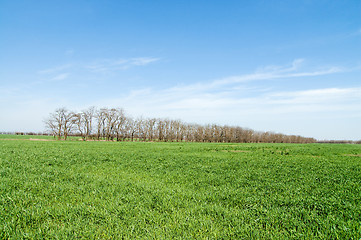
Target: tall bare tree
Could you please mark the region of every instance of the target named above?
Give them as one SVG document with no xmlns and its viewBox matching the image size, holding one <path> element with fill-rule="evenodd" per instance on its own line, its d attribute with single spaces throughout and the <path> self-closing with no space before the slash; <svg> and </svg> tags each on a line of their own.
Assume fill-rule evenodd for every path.
<svg viewBox="0 0 361 240">
<path fill-rule="evenodd" d="M 73 121 L 76 127 L 76 128 L 80 134 L 84 142 L 86 139 L 86 125 L 84 119 L 83 113 L 75 113 L 73 116 Z"/>
<path fill-rule="evenodd" d="M 58 108 L 60 109 L 56 109 L 54 113 L 51 113 L 49 118 L 45 121 L 46 127 L 52 131 L 57 136 L 59 140 L 64 136 L 64 140 L 67 140 L 67 138 L 71 133 L 73 129 L 74 123 L 74 113 L 71 112 L 65 108 Z"/>
<path fill-rule="evenodd" d="M 87 109 L 82 111 L 82 113 L 84 120 L 84 125 L 85 135 L 86 141 L 92 133 L 93 121 L 95 116 L 96 108 L 93 106 Z"/>
<path fill-rule="evenodd" d="M 117 108 L 116 111 L 115 121 L 115 125 L 116 141 L 120 141 L 123 137 L 125 133 L 125 127 L 126 117 L 123 109 L 121 108 Z"/>
<path fill-rule="evenodd" d="M 60 139 L 59 131 L 58 128 L 59 126 L 54 119 L 50 118 L 49 118 L 44 121 L 46 129 L 46 131 L 50 133 L 55 139 L 58 135 L 59 136 L 58 139 Z"/>
<path fill-rule="evenodd" d="M 106 113 L 107 109 L 106 108 L 102 108 L 96 112 L 97 128 L 97 132 L 96 137 L 97 135 L 97 140 L 99 140 L 105 137 L 105 133 L 106 123 L 105 124 L 106 118 Z"/>
</svg>

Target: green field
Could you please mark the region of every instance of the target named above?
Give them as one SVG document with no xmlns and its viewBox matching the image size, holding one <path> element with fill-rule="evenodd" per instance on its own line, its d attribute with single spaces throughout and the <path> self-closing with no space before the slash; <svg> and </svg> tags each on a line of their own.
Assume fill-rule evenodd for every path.
<svg viewBox="0 0 361 240">
<path fill-rule="evenodd" d="M 190 239 L 361 239 L 361 145 L 299 144 L 244 144 L 202 143 L 101 142 L 62 141 L 36 141 L 0 136 L 0 239 Z"/>
</svg>

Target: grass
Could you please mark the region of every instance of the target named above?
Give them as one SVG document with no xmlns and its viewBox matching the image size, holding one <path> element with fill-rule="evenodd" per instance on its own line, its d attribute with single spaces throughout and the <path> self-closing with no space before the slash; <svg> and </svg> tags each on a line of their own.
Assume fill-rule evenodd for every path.
<svg viewBox="0 0 361 240">
<path fill-rule="evenodd" d="M 38 139 L 45 139 L 52 140 L 55 139 L 51 136 L 39 135 L 24 135 L 6 134 L 0 134 L 0 140 L 21 140 Z"/>
<path fill-rule="evenodd" d="M 178 143 L 109 142 L 0 140 L 0 238 L 5 239 L 162 239 L 361 239 L 361 145 L 295 144 L 246 144 Z"/>
<path fill-rule="evenodd" d="M 0 140 L 50 140 L 55 140 L 57 139 L 52 136 L 42 135 L 24 135 L 6 134 L 0 134 Z M 67 140 L 67 141 L 72 140 L 81 140 L 81 137 L 71 136 L 69 136 Z"/>
</svg>

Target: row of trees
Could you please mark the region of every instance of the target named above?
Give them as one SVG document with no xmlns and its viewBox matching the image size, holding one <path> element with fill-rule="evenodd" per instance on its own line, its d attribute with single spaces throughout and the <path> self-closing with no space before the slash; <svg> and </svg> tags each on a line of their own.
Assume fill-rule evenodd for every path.
<svg viewBox="0 0 361 240">
<path fill-rule="evenodd" d="M 74 112 L 70 111 L 65 108 L 58 108 L 55 112 L 50 114 L 49 118 L 44 121 L 48 132 L 59 139 L 66 139 L 72 135 L 80 136 L 85 140 L 131 141 L 182 141 L 205 142 L 233 142 L 237 143 L 258 142 L 281 143 L 312 143 L 317 141 L 312 138 L 307 138 L 299 136 L 289 135 L 267 132 L 260 132 L 235 126 L 206 125 L 192 124 L 185 123 L 179 120 L 174 120 L 158 118 L 133 118 L 126 115 L 123 109 L 119 108 L 104 108 L 98 109 L 92 107 L 80 112 Z"/>
</svg>

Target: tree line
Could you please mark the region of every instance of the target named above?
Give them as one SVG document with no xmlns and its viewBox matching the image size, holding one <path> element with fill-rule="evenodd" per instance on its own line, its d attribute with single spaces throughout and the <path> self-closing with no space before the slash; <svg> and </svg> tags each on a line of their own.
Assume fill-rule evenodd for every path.
<svg viewBox="0 0 361 240">
<path fill-rule="evenodd" d="M 313 138 L 308 138 L 299 136 L 268 132 L 261 132 L 236 126 L 232 126 L 212 124 L 204 125 L 186 123 L 180 120 L 175 120 L 164 118 L 144 118 L 142 117 L 134 118 L 127 116 L 122 108 L 99 108 L 91 107 L 80 112 L 74 112 L 64 108 L 57 109 L 44 121 L 48 133 L 52 135 L 56 138 L 65 140 L 70 136 L 80 136 L 84 140 L 131 141 L 169 141 L 210 142 L 241 143 L 313 143 L 317 141 Z"/>
</svg>

